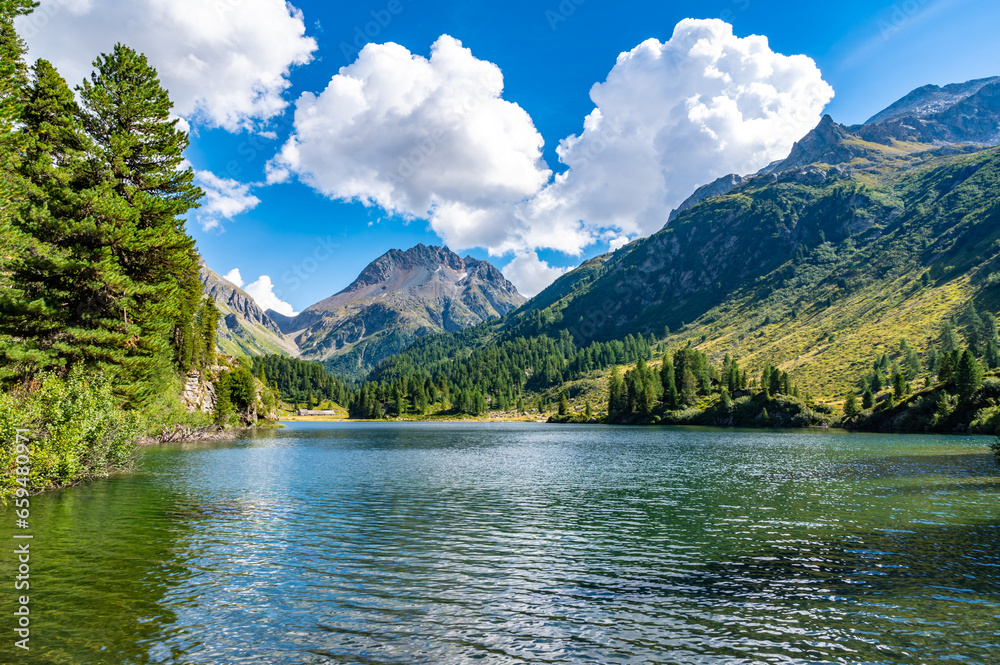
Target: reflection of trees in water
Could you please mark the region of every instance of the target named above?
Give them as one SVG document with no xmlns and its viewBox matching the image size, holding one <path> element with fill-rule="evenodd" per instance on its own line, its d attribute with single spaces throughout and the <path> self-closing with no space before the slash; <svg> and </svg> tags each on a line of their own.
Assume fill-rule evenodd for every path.
<svg viewBox="0 0 1000 665">
<path fill-rule="evenodd" d="M 156 484 L 156 479 L 130 475 L 32 498 L 32 514 L 31 625 L 31 651 L 12 653 L 9 639 L 0 643 L 0 662 L 69 664 L 96 663 L 148 663 L 150 646 L 163 641 L 177 618 L 165 596 L 196 573 L 178 556 L 195 527 L 175 511 L 182 499 Z M 12 579 L 10 558 L 4 556 L 0 579 Z"/>
</svg>

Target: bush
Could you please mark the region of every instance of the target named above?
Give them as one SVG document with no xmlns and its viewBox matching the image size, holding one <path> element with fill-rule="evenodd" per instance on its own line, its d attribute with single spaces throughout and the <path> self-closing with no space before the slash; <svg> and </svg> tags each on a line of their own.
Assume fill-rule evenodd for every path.
<svg viewBox="0 0 1000 665">
<path fill-rule="evenodd" d="M 970 424 L 970 431 L 974 433 L 980 433 L 989 434 L 996 433 L 1000 427 L 1000 406 L 993 406 L 981 409 L 976 412 Z"/>
<path fill-rule="evenodd" d="M 182 403 L 180 397 L 183 387 L 183 382 L 179 376 L 175 376 L 171 382 L 165 387 L 144 412 L 143 432 L 147 436 L 156 438 L 180 427 L 191 429 L 205 428 L 212 424 L 212 417 L 200 411 L 189 412 Z"/>
<path fill-rule="evenodd" d="M 981 391 L 984 396 L 991 399 L 995 399 L 1000 398 L 1000 378 L 994 377 L 988 377 L 984 379 L 981 387 Z"/>
<path fill-rule="evenodd" d="M 34 493 L 50 488 L 68 485 L 91 478 L 105 476 L 114 471 L 129 468 L 133 462 L 134 441 L 142 433 L 142 424 L 137 414 L 124 410 L 103 375 L 86 376 L 81 372 L 74 372 L 66 380 L 53 375 L 45 375 L 12 393 L 0 394 L 0 463 L 5 472 L 0 481 L 0 499 L 7 501 L 18 486 L 15 471 L 17 456 L 15 450 L 17 429 L 26 429 L 30 453 L 28 490 Z"/>
</svg>

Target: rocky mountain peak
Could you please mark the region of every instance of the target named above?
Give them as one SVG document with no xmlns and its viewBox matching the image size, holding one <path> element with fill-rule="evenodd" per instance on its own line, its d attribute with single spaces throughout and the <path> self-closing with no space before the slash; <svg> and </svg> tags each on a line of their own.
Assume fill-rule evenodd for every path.
<svg viewBox="0 0 1000 665">
<path fill-rule="evenodd" d="M 407 250 L 390 250 L 370 263 L 348 287 L 328 298 L 307 308 L 295 318 L 275 317 L 282 330 L 293 336 L 302 348 L 304 357 L 323 361 L 345 374 L 362 375 L 376 363 L 420 336 L 436 332 L 459 330 L 506 314 L 520 306 L 526 300 L 494 265 L 468 256 L 460 257 L 446 247 L 419 244 Z"/>
<path fill-rule="evenodd" d="M 204 293 L 213 299 L 220 313 L 218 336 L 220 350 L 232 354 L 247 353 L 253 355 L 269 353 L 284 353 L 296 356 L 297 350 L 294 344 L 284 336 L 278 323 L 262 310 L 250 295 L 209 268 L 203 259 L 199 257 L 199 271 Z"/>
<path fill-rule="evenodd" d="M 863 148 L 848 145 L 846 141 L 854 137 L 846 127 L 835 122 L 830 115 L 824 115 L 819 124 L 804 137 L 794 144 L 787 158 L 764 169 L 763 173 L 779 172 L 802 167 L 812 164 L 823 163 L 834 165 L 850 161 L 865 152 Z"/>
<path fill-rule="evenodd" d="M 851 127 L 851 131 L 865 140 L 884 143 L 894 140 L 938 144 L 967 144 L 991 146 L 1000 144 L 1000 76 L 940 87 L 925 86 L 913 91 L 862 125 Z"/>
<path fill-rule="evenodd" d="M 911 115 L 917 117 L 924 117 L 939 113 L 976 94 L 986 86 L 1000 83 L 1000 77 L 991 77 L 960 83 L 947 85 L 942 87 L 935 85 L 926 85 L 912 91 L 885 109 L 868 119 L 864 124 L 871 125 L 887 121 L 905 115 Z"/>
</svg>

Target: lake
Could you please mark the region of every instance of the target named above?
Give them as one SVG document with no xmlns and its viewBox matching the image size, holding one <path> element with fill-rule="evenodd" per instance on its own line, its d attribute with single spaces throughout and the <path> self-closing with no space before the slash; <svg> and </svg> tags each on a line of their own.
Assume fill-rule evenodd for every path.
<svg viewBox="0 0 1000 665">
<path fill-rule="evenodd" d="M 1000 650 L 1000 470 L 981 437 L 874 435 L 824 431 L 754 431 L 521 424 L 298 423 L 231 442 L 182 444 L 143 450 L 136 472 L 32 498 L 31 650 L 27 657 L 13 647 L 13 509 L 1 510 L 3 614 L 0 662 L 88 665 L 92 663 L 260 664 L 341 663 L 998 663 Z"/>
</svg>

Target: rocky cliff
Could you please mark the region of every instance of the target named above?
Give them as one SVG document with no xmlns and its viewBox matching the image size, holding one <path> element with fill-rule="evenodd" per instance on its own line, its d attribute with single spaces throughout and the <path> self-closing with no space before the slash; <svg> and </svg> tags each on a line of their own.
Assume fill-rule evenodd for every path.
<svg viewBox="0 0 1000 665">
<path fill-rule="evenodd" d="M 213 299 L 220 311 L 220 317 L 217 342 L 220 352 L 236 355 L 262 355 L 273 353 L 296 356 L 299 351 L 294 343 L 283 334 L 278 324 L 258 306 L 251 296 L 213 271 L 202 261 L 200 265 L 200 277 L 205 294 Z"/>
</svg>

